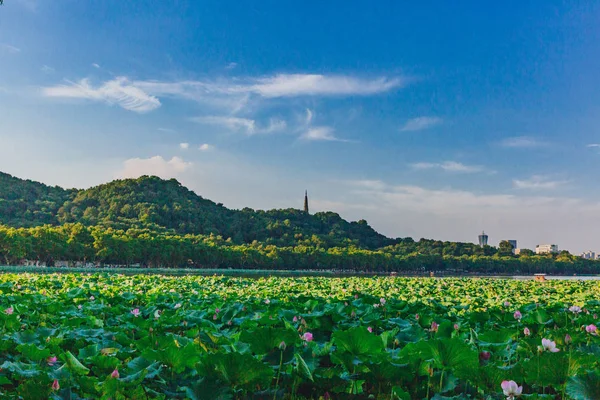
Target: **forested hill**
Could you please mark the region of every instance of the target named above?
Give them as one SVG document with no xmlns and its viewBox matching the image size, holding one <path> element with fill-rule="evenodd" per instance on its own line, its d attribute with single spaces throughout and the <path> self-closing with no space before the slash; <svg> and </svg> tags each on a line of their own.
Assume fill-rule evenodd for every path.
<svg viewBox="0 0 600 400">
<path fill-rule="evenodd" d="M 220 235 L 225 239 L 230 238 L 235 243 L 247 243 L 258 242 L 283 246 L 302 244 L 325 248 L 354 246 L 371 249 L 392 245 L 396 242 L 376 232 L 363 220 L 356 222 L 348 222 L 335 213 L 327 212 L 308 215 L 297 209 L 258 211 L 247 208 L 240 210 L 232 210 L 202 197 L 187 189 L 174 179 L 168 180 L 145 176 L 135 179 L 118 180 L 85 190 L 68 190 L 14 177 L 0 172 L 0 224 L 16 227 L 32 227 L 46 224 L 57 225 L 68 223 L 81 223 L 87 226 L 97 225 L 126 230 L 131 228 L 182 234 Z"/>
<path fill-rule="evenodd" d="M 47 224 L 58 224 L 57 215 L 59 210 L 67 201 L 75 196 L 76 190 L 66 190 L 59 187 L 53 187 L 29 180 L 23 180 L 4 173 L 0 172 L 0 224 L 21 227 L 29 227 Z"/>
</svg>

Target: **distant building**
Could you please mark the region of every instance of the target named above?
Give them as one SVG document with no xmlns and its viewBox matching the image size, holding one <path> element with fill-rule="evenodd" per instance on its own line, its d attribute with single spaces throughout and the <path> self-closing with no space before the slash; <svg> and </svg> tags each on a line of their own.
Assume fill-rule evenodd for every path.
<svg viewBox="0 0 600 400">
<path fill-rule="evenodd" d="M 554 244 L 540 244 L 542 245 L 537 245 L 535 251 L 536 254 L 541 254 L 558 253 L 558 246 Z"/>
<path fill-rule="evenodd" d="M 517 247 L 517 240 L 503 240 L 507 242 L 512 245 L 512 250 L 513 254 L 518 254 L 516 253 Z"/>
<path fill-rule="evenodd" d="M 304 212 L 307 214 L 309 214 L 309 207 L 307 191 L 305 191 L 304 206 Z"/>
<path fill-rule="evenodd" d="M 596 253 L 592 251 L 588 251 L 581 254 L 581 258 L 588 259 L 596 259 Z"/>
<path fill-rule="evenodd" d="M 485 232 L 482 232 L 482 234 L 478 236 L 479 242 L 479 246 L 481 246 L 482 247 L 487 245 L 488 243 L 488 235 L 485 234 Z"/>
</svg>

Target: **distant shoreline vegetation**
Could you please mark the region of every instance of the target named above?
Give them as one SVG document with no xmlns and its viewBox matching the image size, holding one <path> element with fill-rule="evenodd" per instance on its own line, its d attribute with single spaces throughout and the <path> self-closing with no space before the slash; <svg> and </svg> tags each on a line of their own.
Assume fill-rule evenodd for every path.
<svg viewBox="0 0 600 400">
<path fill-rule="evenodd" d="M 173 179 L 167 180 L 146 176 L 135 179 L 117 180 L 85 190 L 65 189 L 18 178 L 0 172 L 0 264 L 11 265 L 35 264 L 73 266 L 127 266 L 138 265 L 145 268 L 190 268 L 293 271 L 335 271 L 393 273 L 403 275 L 451 272 L 455 274 L 496 274 L 511 275 L 541 273 L 568 275 L 577 274 L 597 274 L 600 270 L 600 262 L 576 257 L 565 251 L 558 254 L 538 256 L 528 249 L 515 256 L 509 243 L 503 241 L 498 248 L 467 243 L 447 242 L 425 239 L 416 241 L 411 238 L 389 238 L 377 232 L 364 220 L 349 222 L 333 212 L 308 213 L 308 198 L 299 195 L 298 206 L 305 200 L 305 210 L 291 208 L 265 211 L 247 208 L 234 210 L 204 198 L 189 190 Z"/>
<path fill-rule="evenodd" d="M 58 261 L 82 265 L 91 264 L 100 266 L 113 265 L 127 266 L 138 265 L 151 268 L 190 268 L 262 270 L 326 270 L 410 274 L 430 271 L 440 273 L 451 271 L 457 274 L 531 274 L 540 272 L 552 274 L 594 274 L 599 272 L 599 261 L 587 260 L 564 253 L 558 255 L 530 256 L 501 255 L 497 252 L 491 256 L 482 255 L 404 254 L 402 245 L 389 246 L 375 250 L 363 249 L 355 247 L 336 247 L 326 248 L 301 245 L 280 247 L 258 243 L 250 244 L 237 244 L 213 235 L 180 235 L 132 229 L 126 231 L 98 226 L 87 227 L 81 224 L 67 224 L 59 226 L 45 226 L 30 228 L 14 228 L 0 225 L 0 263 L 11 265 L 23 264 L 25 260 L 34 261 L 50 266 L 56 265 Z M 444 252 L 443 248 L 431 247 L 431 252 L 437 251 Z M 446 246 L 456 245 L 447 241 Z"/>
</svg>

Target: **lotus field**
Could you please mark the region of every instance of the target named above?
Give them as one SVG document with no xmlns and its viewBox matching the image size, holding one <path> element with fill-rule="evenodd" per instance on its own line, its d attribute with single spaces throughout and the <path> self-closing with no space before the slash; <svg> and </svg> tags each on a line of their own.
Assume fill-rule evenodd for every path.
<svg viewBox="0 0 600 400">
<path fill-rule="evenodd" d="M 289 278 L 171 277 L 152 275 L 62 274 L 58 275 L 0 274 L 0 399 L 14 399 L 378 399 L 600 399 L 600 341 L 597 328 L 600 309 L 600 284 L 594 281 L 555 281 L 543 282 L 507 280 L 411 278 Z"/>
</svg>

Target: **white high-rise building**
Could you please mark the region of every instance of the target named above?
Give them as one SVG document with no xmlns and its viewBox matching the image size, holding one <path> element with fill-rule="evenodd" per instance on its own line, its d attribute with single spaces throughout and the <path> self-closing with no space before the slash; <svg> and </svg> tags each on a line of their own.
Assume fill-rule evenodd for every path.
<svg viewBox="0 0 600 400">
<path fill-rule="evenodd" d="M 588 259 L 596 259 L 596 253 L 592 251 L 588 251 L 581 254 L 581 258 Z"/>
<path fill-rule="evenodd" d="M 536 254 L 541 254 L 558 253 L 558 246 L 554 244 L 540 244 L 542 245 L 537 245 L 535 251 Z"/>
</svg>

